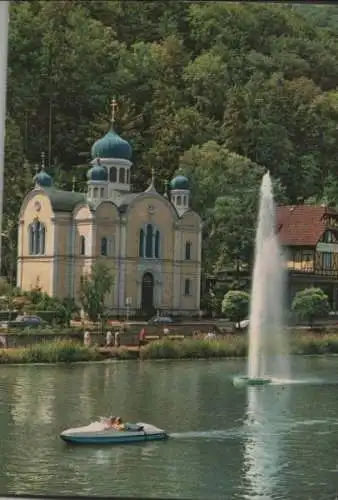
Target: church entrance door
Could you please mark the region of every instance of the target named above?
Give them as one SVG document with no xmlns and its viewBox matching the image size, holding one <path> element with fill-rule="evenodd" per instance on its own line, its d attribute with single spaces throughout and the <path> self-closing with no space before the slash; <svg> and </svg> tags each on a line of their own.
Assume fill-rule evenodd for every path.
<svg viewBox="0 0 338 500">
<path fill-rule="evenodd" d="M 148 315 L 154 315 L 154 276 L 148 272 L 143 275 L 142 282 L 142 295 L 141 304 L 142 312 Z"/>
</svg>

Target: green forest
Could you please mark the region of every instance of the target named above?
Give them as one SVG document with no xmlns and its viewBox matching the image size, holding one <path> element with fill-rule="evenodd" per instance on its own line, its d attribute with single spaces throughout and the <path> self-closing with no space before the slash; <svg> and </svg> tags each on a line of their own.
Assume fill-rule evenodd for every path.
<svg viewBox="0 0 338 500">
<path fill-rule="evenodd" d="M 273 176 L 276 200 L 282 203 L 323 203 L 338 204 L 337 160 L 338 156 L 338 6 L 214 2 L 202 3 L 172 1 L 140 2 L 124 1 L 90 1 L 17 1 L 11 3 L 10 14 L 5 171 L 4 228 L 4 273 L 14 273 L 17 216 L 22 198 L 32 186 L 32 179 L 42 151 L 46 152 L 46 169 L 53 175 L 56 187 L 72 189 L 72 177 L 76 175 L 76 190 L 85 191 L 91 144 L 108 130 L 111 98 L 115 95 L 119 103 L 116 129 L 133 147 L 133 190 L 143 190 L 149 181 L 151 168 L 155 168 L 157 190 L 163 192 L 165 183 L 180 167 L 190 177 L 193 191 L 193 206 L 202 216 L 204 223 L 204 273 L 210 273 L 252 264 L 254 232 L 260 180 L 267 168 Z"/>
</svg>

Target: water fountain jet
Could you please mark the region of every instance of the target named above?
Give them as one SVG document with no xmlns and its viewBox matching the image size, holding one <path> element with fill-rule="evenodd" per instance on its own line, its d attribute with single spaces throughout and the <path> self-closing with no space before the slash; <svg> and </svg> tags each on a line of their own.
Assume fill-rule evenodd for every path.
<svg viewBox="0 0 338 500">
<path fill-rule="evenodd" d="M 251 385 L 265 385 L 271 383 L 276 378 L 287 379 L 289 374 L 288 339 L 283 327 L 283 317 L 285 290 L 285 275 L 282 255 L 276 232 L 275 222 L 276 214 L 270 175 L 268 171 L 263 177 L 260 192 L 260 201 L 255 246 L 255 258 L 251 297 L 251 308 L 249 322 L 249 344 L 247 376 L 235 378 L 233 383 Z"/>
</svg>

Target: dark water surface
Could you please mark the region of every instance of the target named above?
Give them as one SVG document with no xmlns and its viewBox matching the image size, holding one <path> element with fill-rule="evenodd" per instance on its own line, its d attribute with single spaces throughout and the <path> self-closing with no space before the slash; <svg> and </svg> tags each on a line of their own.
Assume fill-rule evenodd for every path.
<svg viewBox="0 0 338 500">
<path fill-rule="evenodd" d="M 338 497 L 338 358 L 307 358 L 295 357 L 292 361 L 294 383 L 262 387 L 234 388 L 231 377 L 244 372 L 245 366 L 243 361 L 127 362 L 65 366 L 0 366 L 0 493 L 113 495 L 142 497 L 247 499 L 328 500 Z M 94 447 L 68 446 L 58 438 L 63 429 L 85 424 L 110 413 L 119 414 L 131 421 L 146 421 L 168 430 L 173 436 L 166 442 Z"/>
</svg>

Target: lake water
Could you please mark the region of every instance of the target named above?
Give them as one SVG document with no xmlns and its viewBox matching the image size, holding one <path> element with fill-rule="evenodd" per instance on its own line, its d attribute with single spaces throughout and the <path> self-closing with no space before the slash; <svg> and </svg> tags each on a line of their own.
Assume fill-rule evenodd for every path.
<svg viewBox="0 0 338 500">
<path fill-rule="evenodd" d="M 262 387 L 234 388 L 231 377 L 245 372 L 244 361 L 118 362 L 64 366 L 0 366 L 0 493 L 67 495 L 76 494 L 171 498 L 325 500 L 335 499 L 338 491 L 338 358 L 309 358 L 295 357 L 292 361 L 294 383 Z M 68 446 L 58 438 L 62 429 L 86 424 L 100 416 L 117 413 L 130 421 L 147 421 L 167 430 L 173 435 L 165 442 L 94 447 Z"/>
</svg>

